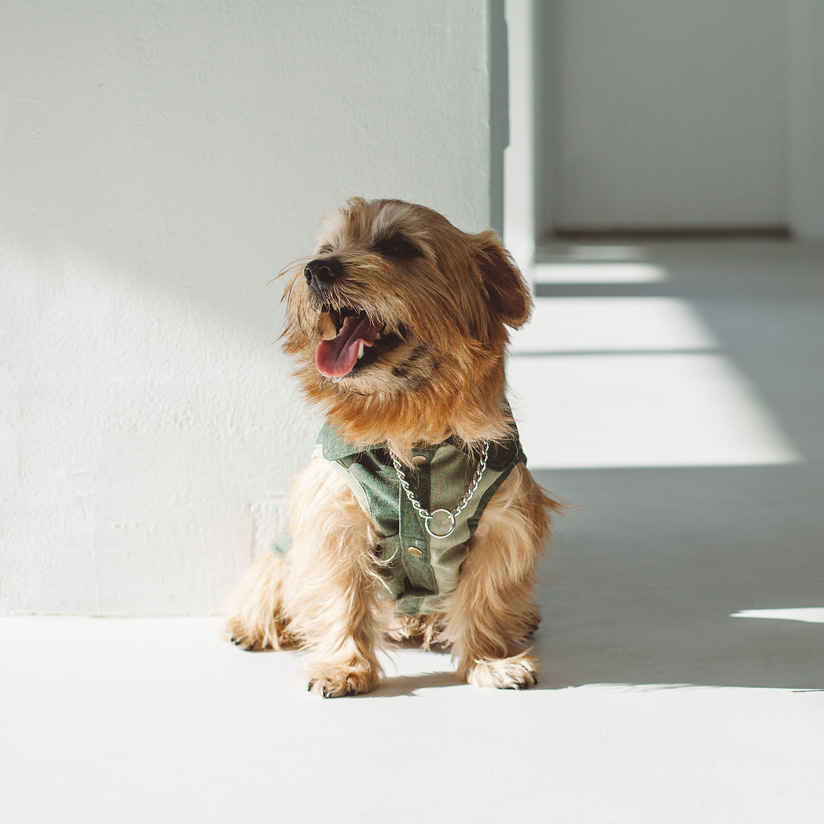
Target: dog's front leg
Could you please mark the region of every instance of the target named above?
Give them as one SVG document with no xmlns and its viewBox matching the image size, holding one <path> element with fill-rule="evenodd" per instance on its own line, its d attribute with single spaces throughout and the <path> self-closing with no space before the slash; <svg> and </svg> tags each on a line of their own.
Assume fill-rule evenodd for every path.
<svg viewBox="0 0 824 824">
<path fill-rule="evenodd" d="M 522 463 L 515 468 L 493 497 L 482 516 L 469 553 L 462 566 L 459 586 L 446 604 L 444 640 L 452 643 L 453 655 L 458 659 L 458 677 L 477 686 L 520 689 L 536 684 L 539 665 L 537 658 L 524 649 L 523 643 L 537 627 L 539 615 L 534 598 L 536 566 L 549 535 L 549 511 L 557 505 L 543 493 Z"/>
<path fill-rule="evenodd" d="M 313 652 L 313 662 L 307 670 L 310 691 L 323 697 L 336 697 L 367 692 L 374 688 L 383 675 L 375 653 L 383 638 L 377 609 L 378 581 L 374 566 L 375 535 L 371 522 L 342 478 L 323 459 L 316 459 L 300 476 L 293 491 L 289 586 L 284 596 L 286 610 L 291 620 L 290 627 Z"/>
</svg>

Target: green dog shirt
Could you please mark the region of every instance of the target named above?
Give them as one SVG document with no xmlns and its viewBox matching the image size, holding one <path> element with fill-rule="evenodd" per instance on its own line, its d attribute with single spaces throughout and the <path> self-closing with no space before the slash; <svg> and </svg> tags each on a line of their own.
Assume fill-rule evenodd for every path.
<svg viewBox="0 0 824 824">
<path fill-rule="evenodd" d="M 396 601 L 396 612 L 409 615 L 426 614 L 439 611 L 445 599 L 457 586 L 461 566 L 469 550 L 469 544 L 487 504 L 514 467 L 526 461 L 514 423 L 511 437 L 502 443 L 490 443 L 486 469 L 473 497 L 456 518 L 453 531 L 445 538 L 432 537 L 427 531 L 423 519 L 415 510 L 402 489 L 387 449 L 382 446 L 363 450 L 343 440 L 332 426 L 327 424 L 322 430 L 313 457 L 327 461 L 348 485 L 380 536 L 377 552 L 388 599 Z M 413 468 L 405 471 L 407 481 L 421 506 L 430 512 L 441 509 L 451 511 L 458 505 L 473 481 L 479 459 L 455 438 L 434 446 L 413 450 Z M 281 555 L 288 549 L 288 536 L 283 536 L 272 548 Z M 447 529 L 433 529 L 437 534 Z"/>
</svg>

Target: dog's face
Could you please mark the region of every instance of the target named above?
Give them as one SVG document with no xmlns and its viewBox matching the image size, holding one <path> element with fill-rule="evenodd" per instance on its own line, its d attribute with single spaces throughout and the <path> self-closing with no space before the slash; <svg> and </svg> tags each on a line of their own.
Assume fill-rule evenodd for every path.
<svg viewBox="0 0 824 824">
<path fill-rule="evenodd" d="M 423 440 L 458 433 L 461 427 L 445 424 L 446 418 L 477 414 L 469 400 L 480 392 L 490 394 L 499 407 L 503 400 L 503 357 L 507 339 L 504 324 L 517 328 L 528 319 L 532 302 L 522 278 L 493 231 L 472 235 L 460 231 L 441 215 L 424 207 L 393 200 L 366 201 L 355 197 L 326 220 L 312 260 L 296 266 L 286 290 L 287 318 L 284 349 L 298 359 L 298 375 L 309 399 L 322 405 L 335 423 L 349 429 L 353 438 L 358 427 L 352 418 L 363 414 L 381 415 L 383 428 L 409 413 L 419 416 L 426 406 Z M 369 434 L 356 438 L 369 441 L 379 436 Z M 398 434 L 384 431 L 381 440 Z"/>
</svg>

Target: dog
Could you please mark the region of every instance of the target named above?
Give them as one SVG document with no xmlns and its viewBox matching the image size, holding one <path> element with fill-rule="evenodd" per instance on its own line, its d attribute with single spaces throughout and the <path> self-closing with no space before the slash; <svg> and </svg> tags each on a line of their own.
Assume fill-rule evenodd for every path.
<svg viewBox="0 0 824 824">
<path fill-rule="evenodd" d="M 506 327 L 518 329 L 529 319 L 533 302 L 524 279 L 494 231 L 466 234 L 432 209 L 402 201 L 353 198 L 325 220 L 314 254 L 286 269 L 284 351 L 298 363 L 295 374 L 308 401 L 324 412 L 326 422 L 308 467 L 300 473 L 290 493 L 290 533 L 256 561 L 229 601 L 227 632 L 233 643 L 247 650 L 307 648 L 314 654 L 307 672 L 309 691 L 325 698 L 368 693 L 384 678 L 376 652 L 394 641 L 451 648 L 459 679 L 478 686 L 519 689 L 535 685 L 540 663 L 526 646 L 541 619 L 535 601 L 536 565 L 550 537 L 552 517 L 563 506 L 542 490 L 527 469 L 505 393 Z"/>
</svg>

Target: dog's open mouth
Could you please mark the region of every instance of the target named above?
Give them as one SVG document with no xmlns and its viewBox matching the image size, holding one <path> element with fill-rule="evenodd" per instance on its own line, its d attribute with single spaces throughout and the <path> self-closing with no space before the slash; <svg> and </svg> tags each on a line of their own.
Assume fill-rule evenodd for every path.
<svg viewBox="0 0 824 824">
<path fill-rule="evenodd" d="M 386 331 L 384 322 L 370 318 L 365 311 L 352 308 L 337 310 L 324 306 L 321 311 L 327 313 L 334 323 L 337 333 L 334 338 L 321 341 L 316 352 L 316 367 L 323 376 L 334 378 L 340 378 L 371 364 L 383 354 L 398 345 L 402 339 L 397 335 Z"/>
</svg>

